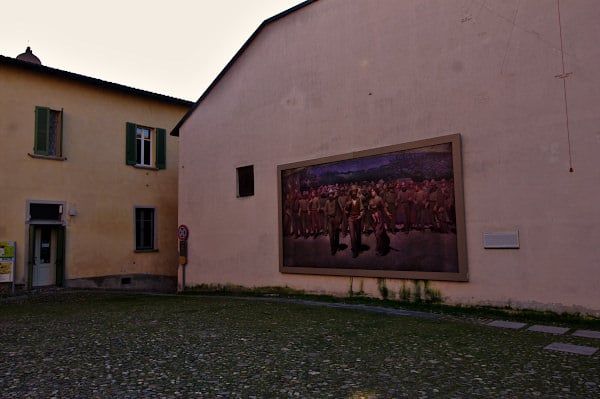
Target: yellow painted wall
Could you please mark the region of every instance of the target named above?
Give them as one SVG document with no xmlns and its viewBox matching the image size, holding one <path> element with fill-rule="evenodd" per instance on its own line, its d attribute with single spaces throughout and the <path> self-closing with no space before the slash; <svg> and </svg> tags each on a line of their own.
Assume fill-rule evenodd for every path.
<svg viewBox="0 0 600 399">
<path fill-rule="evenodd" d="M 185 104 L 128 93 L 63 77 L 23 69 L 0 63 L 0 235 L 0 240 L 13 240 L 17 242 L 17 262 L 16 283 L 26 282 L 27 256 L 27 201 L 65 201 L 66 245 L 66 280 L 99 276 L 132 274 L 137 273 L 167 276 L 175 276 L 177 272 L 177 189 L 178 139 L 167 134 L 167 168 L 160 170 L 136 168 L 125 164 L 125 124 L 129 122 L 170 130 L 188 109 Z M 63 161 L 34 158 L 30 156 L 34 147 L 35 105 L 63 111 Z M 134 239 L 134 206 L 156 207 L 158 230 L 158 252 L 136 254 Z M 67 216 L 70 209 L 76 210 L 77 216 Z"/>
</svg>

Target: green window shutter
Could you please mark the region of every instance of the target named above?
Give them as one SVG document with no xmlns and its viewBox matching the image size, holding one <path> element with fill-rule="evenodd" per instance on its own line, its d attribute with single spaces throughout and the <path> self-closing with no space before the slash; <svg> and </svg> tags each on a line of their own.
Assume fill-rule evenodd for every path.
<svg viewBox="0 0 600 399">
<path fill-rule="evenodd" d="M 63 149 L 62 151 L 63 145 L 63 119 L 64 109 L 61 108 L 60 114 L 59 117 L 59 125 L 58 136 L 59 134 L 58 141 L 58 156 L 62 156 L 63 154 Z"/>
<path fill-rule="evenodd" d="M 156 128 L 156 167 L 159 169 L 166 169 L 166 130 L 161 128 Z"/>
<path fill-rule="evenodd" d="M 126 124 L 126 165 L 134 165 L 137 163 L 136 160 L 136 124 L 128 122 Z"/>
<path fill-rule="evenodd" d="M 49 137 L 50 119 L 50 109 L 45 107 L 35 107 L 35 126 L 34 149 L 34 154 L 44 155 L 48 154 Z"/>
</svg>

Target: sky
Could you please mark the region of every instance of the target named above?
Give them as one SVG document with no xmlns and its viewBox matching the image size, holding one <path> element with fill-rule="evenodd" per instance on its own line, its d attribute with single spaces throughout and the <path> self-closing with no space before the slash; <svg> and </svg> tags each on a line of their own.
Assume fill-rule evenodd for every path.
<svg viewBox="0 0 600 399">
<path fill-rule="evenodd" d="M 197 100 L 263 21 L 302 2 L 302 0 L 106 0 L 100 1 L 78 0 L 0 0 L 0 55 L 14 58 L 25 51 L 28 45 L 43 65 L 139 89 L 193 101 Z"/>
</svg>

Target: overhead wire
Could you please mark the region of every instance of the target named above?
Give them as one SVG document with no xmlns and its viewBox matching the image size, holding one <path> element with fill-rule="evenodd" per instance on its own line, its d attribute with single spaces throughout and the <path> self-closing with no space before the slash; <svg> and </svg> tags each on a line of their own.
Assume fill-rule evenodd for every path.
<svg viewBox="0 0 600 399">
<path fill-rule="evenodd" d="M 571 138 L 569 122 L 569 114 L 568 105 L 567 88 L 566 79 L 573 74 L 570 72 L 566 72 L 564 52 L 563 36 L 562 31 L 561 13 L 560 8 L 560 0 L 557 0 L 557 4 L 558 22 L 559 28 L 560 44 L 562 68 L 562 73 L 554 76 L 563 80 L 563 92 L 565 112 L 565 118 L 567 137 L 568 148 L 569 164 L 569 172 L 574 172 L 573 165 L 573 161 L 571 143 Z"/>
</svg>

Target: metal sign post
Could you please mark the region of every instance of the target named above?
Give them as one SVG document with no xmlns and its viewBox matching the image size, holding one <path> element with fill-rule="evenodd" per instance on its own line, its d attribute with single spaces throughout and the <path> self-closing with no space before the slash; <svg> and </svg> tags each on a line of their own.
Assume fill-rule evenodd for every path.
<svg viewBox="0 0 600 399">
<path fill-rule="evenodd" d="M 184 291 L 185 287 L 185 266 L 187 263 L 188 250 L 187 241 L 189 235 L 189 231 L 186 225 L 181 224 L 178 228 L 179 252 L 179 263 L 178 267 L 179 273 L 179 278 L 178 291 L 180 292 Z"/>
</svg>

